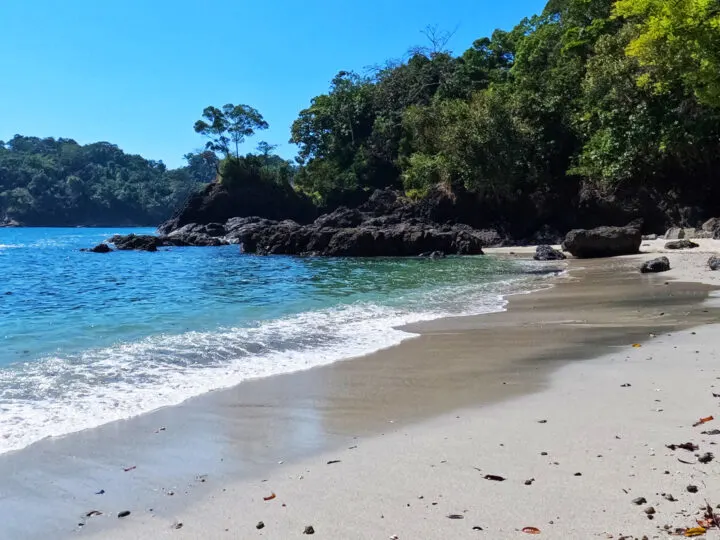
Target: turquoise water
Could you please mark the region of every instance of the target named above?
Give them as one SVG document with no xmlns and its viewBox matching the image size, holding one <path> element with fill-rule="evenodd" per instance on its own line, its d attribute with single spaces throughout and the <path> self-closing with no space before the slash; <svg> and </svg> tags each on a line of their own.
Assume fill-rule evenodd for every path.
<svg viewBox="0 0 720 540">
<path fill-rule="evenodd" d="M 505 295 L 537 287 L 542 278 L 537 272 L 541 265 L 484 257 L 450 258 L 438 261 L 415 259 L 324 259 L 241 255 L 236 245 L 216 248 L 174 248 L 156 252 L 80 253 L 79 248 L 92 246 L 116 233 L 151 233 L 143 229 L 0 229 L 0 452 L 17 449 L 45 437 L 60 435 L 180 402 L 188 397 L 253 378 L 299 370 L 361 355 L 399 343 L 412 335 L 396 328 L 402 324 L 452 315 L 475 314 L 502 310 Z"/>
</svg>

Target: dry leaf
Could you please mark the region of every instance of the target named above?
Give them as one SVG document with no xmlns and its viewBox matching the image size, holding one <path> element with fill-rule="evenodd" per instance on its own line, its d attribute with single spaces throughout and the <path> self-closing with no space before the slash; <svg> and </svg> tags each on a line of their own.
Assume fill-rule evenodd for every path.
<svg viewBox="0 0 720 540">
<path fill-rule="evenodd" d="M 522 529 L 522 532 L 529 534 L 540 534 L 541 530 L 535 527 L 526 527 Z"/>
<path fill-rule="evenodd" d="M 275 497 L 276 499 L 276 495 L 274 492 L 270 494 L 272 495 L 266 496 L 268 497 L 263 497 L 264 502 L 265 501 L 269 501 L 274 499 Z"/>
<path fill-rule="evenodd" d="M 714 417 L 712 416 L 708 416 L 703 418 L 702 418 L 697 422 L 693 424 L 693 427 L 696 427 L 703 424 L 708 422 L 714 420 Z"/>
<path fill-rule="evenodd" d="M 640 348 L 641 346 L 641 344 L 637 343 L 636 343 L 631 346 L 635 348 Z"/>
<path fill-rule="evenodd" d="M 695 528 L 690 528 L 685 531 L 684 536 L 687 537 L 692 537 L 699 536 L 705 534 L 706 530 L 705 528 L 701 527 L 693 527 Z"/>
</svg>

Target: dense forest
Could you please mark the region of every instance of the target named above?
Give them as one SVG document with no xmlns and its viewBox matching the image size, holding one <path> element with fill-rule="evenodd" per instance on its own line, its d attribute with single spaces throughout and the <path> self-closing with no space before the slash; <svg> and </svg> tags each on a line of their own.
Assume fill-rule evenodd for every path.
<svg viewBox="0 0 720 540">
<path fill-rule="evenodd" d="M 102 142 L 82 146 L 71 139 L 37 138 L 17 135 L 9 141 L 0 143 L 0 222 L 13 220 L 25 225 L 155 225 L 164 219 L 193 192 L 215 179 L 218 159 L 212 151 L 186 154 L 187 166 L 169 171 L 162 162 L 150 161 L 136 155 L 128 155 L 113 144 Z"/>
<path fill-rule="evenodd" d="M 693 225 L 704 217 L 720 214 L 720 3 L 716 0 L 550 0 L 543 13 L 477 40 L 459 56 L 446 49 L 450 35 L 429 26 L 425 33 L 429 45 L 412 49 L 404 58 L 359 73 L 341 70 L 332 80 L 328 93 L 313 98 L 291 126 L 291 141 L 299 147 L 296 165 L 273 155 L 273 146 L 263 142 L 256 153 L 240 156 L 239 149 L 245 139 L 268 127 L 261 114 L 247 105 L 208 107 L 194 128 L 209 139 L 206 151 L 187 155 L 188 167 L 168 171 L 163 164 L 127 154 L 108 142 L 81 146 L 71 140 L 18 137 L 0 145 L 0 218 L 11 217 L 26 224 L 159 223 L 192 192 L 218 175 L 225 192 L 241 185 L 243 205 L 252 207 L 247 186 L 271 186 L 264 195 L 315 204 L 318 212 L 360 204 L 377 188 L 394 188 L 419 201 L 440 192 L 459 201 L 457 220 L 475 225 L 514 228 L 518 238 L 540 229 L 615 224 L 641 216 L 655 230 L 669 223 Z M 223 195 L 226 207 L 233 200 Z"/>
<path fill-rule="evenodd" d="M 339 72 L 326 95 L 317 96 L 292 125 L 292 141 L 298 145 L 300 168 L 294 185 L 322 205 L 330 206 L 355 200 L 360 193 L 387 186 L 405 190 L 410 197 L 421 198 L 438 184 L 463 197 L 471 197 L 478 226 L 504 220 L 527 221 L 528 229 L 549 223 L 559 228 L 586 222 L 618 221 L 637 214 L 656 222 L 691 221 L 720 207 L 720 1 L 706 0 L 550 0 L 542 14 L 524 20 L 509 31 L 498 30 L 456 57 L 444 49 L 448 36 L 429 28 L 430 46 L 413 49 L 405 60 L 389 62 L 367 73 Z"/>
</svg>

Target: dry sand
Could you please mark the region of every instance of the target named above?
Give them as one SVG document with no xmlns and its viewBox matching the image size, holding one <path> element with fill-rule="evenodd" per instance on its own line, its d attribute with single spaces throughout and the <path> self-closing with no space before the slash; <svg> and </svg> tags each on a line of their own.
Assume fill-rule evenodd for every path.
<svg viewBox="0 0 720 540">
<path fill-rule="evenodd" d="M 720 428 L 720 366 L 720 327 L 713 299 L 700 306 L 695 299 L 705 297 L 708 288 L 687 286 L 665 279 L 716 282 L 704 265 L 708 253 L 670 253 L 672 272 L 655 276 L 622 273 L 650 256 L 573 263 L 582 279 L 567 278 L 552 290 L 513 299 L 507 314 L 445 321 L 422 328 L 422 336 L 384 353 L 285 378 L 288 402 L 309 395 L 307 408 L 322 416 L 324 429 L 335 435 L 333 450 L 288 459 L 243 478 L 213 473 L 174 496 L 154 499 L 153 508 L 132 508 L 133 514 L 119 521 L 115 516 L 120 507 L 110 507 L 68 537 L 108 539 L 304 538 L 304 527 L 312 526 L 316 538 L 369 539 L 523 538 L 522 527 L 538 527 L 541 538 L 572 539 L 666 537 L 665 527 L 694 527 L 705 502 L 720 505 L 720 462 L 698 463 L 698 455 L 715 452 L 720 436 L 701 432 Z M 247 399 L 247 391 L 222 394 L 214 405 Z M 670 450 L 666 445 L 689 442 L 699 445 L 698 451 Z M 282 399 L 263 420 L 277 423 Z M 277 455 L 275 441 L 264 439 L 267 454 Z M 295 416 L 286 426 L 307 424 L 307 418 Z M 718 418 L 693 428 L 693 423 L 712 414 Z M 257 382 L 256 389 L 270 390 L 274 382 Z M 505 481 L 486 480 L 485 475 L 501 475 Z M 714 251 L 717 243 L 707 242 L 704 251 Z M 631 501 L 639 496 L 648 501 L 638 506 Z M 688 485 L 698 486 L 697 494 L 688 492 Z M 715 529 L 704 537 L 720 537 Z M 644 510 L 653 507 L 652 520 Z M 643 249 L 659 251 L 657 244 Z"/>
</svg>

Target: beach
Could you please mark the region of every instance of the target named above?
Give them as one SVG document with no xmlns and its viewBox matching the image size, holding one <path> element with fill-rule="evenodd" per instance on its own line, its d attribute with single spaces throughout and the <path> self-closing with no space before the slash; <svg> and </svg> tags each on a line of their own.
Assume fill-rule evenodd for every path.
<svg viewBox="0 0 720 540">
<path fill-rule="evenodd" d="M 569 271 L 540 292 L 510 297 L 507 312 L 434 321 L 409 326 L 419 337 L 371 355 L 306 371 L 248 382 L 142 416 L 40 443 L 0 460 L 0 472 L 6 480 L 3 492 L 5 533 L 8 538 L 46 537 L 50 528 L 56 538 L 296 538 L 311 530 L 320 538 L 524 538 L 524 527 L 536 527 L 545 538 L 652 538 L 695 525 L 703 504 L 720 504 L 717 461 L 697 462 L 720 436 L 701 433 L 718 428 L 714 419 L 693 427 L 700 419 L 719 414 L 720 373 L 713 274 L 703 265 L 717 243 L 705 240 L 697 251 L 669 254 L 673 271 L 642 277 L 636 269 L 648 255 L 593 261 L 568 261 Z M 527 256 L 521 249 L 495 251 L 498 256 Z M 699 445 L 694 451 L 666 447 L 688 442 Z M 642 247 L 648 253 L 660 251 L 661 241 Z"/>
</svg>

